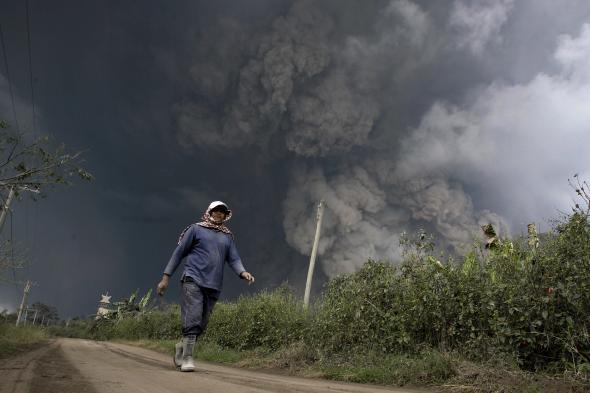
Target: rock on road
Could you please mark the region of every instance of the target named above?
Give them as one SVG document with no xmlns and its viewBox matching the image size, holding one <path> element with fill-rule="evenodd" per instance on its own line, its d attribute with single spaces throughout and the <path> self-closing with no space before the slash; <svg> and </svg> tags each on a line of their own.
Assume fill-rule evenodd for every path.
<svg viewBox="0 0 590 393">
<path fill-rule="evenodd" d="M 117 392 L 127 393 L 206 392 L 225 393 L 302 392 L 366 393 L 371 392 L 420 393 L 418 390 L 390 388 L 277 375 L 199 362 L 196 362 L 196 371 L 192 373 L 181 373 L 172 366 L 170 357 L 156 352 L 127 345 L 76 339 L 58 339 L 49 345 L 16 358 L 3 360 L 0 364 L 0 393 L 22 393 L 26 392 L 41 393 L 57 392 L 62 393 L 84 392 L 88 393 Z"/>
</svg>

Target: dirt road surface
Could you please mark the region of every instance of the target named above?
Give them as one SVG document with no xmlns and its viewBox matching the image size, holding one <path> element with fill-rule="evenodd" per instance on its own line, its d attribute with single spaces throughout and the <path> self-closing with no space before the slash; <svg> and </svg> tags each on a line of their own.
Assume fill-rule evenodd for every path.
<svg viewBox="0 0 590 393">
<path fill-rule="evenodd" d="M 408 389 L 397 389 L 277 375 L 199 362 L 196 363 L 196 371 L 192 373 L 181 373 L 172 366 L 170 357 L 156 352 L 127 345 L 74 339 L 58 339 L 50 345 L 18 357 L 5 360 L 0 363 L 0 393 L 23 393 L 27 392 L 40 393 L 72 393 L 77 392 L 94 393 L 111 392 L 134 393 L 198 392 L 233 393 L 259 393 L 278 392 L 293 393 L 297 392 L 306 393 L 330 392 L 335 393 L 364 393 L 373 392 L 416 393 L 433 392 Z"/>
</svg>

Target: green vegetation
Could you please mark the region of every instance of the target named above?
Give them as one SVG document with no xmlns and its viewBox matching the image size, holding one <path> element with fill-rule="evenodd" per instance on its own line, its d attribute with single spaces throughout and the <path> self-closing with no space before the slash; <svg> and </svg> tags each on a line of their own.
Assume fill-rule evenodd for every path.
<svg viewBox="0 0 590 393">
<path fill-rule="evenodd" d="M 51 325 L 46 328 L 47 331 L 50 336 L 56 336 L 70 338 L 100 339 L 94 335 L 90 332 L 90 328 L 92 325 L 92 321 L 77 318 L 69 321 L 59 321 L 58 323 Z"/>
<path fill-rule="evenodd" d="M 72 177 L 79 177 L 85 180 L 92 180 L 92 175 L 81 167 L 82 162 L 82 152 L 69 153 L 63 144 L 55 147 L 52 140 L 47 136 L 34 137 L 9 127 L 7 122 L 0 120 L 0 154 L 3 164 L 0 168 L 0 185 L 7 190 L 13 186 L 18 193 L 22 190 L 33 190 L 45 193 L 47 189 L 59 184 L 70 184 Z"/>
<path fill-rule="evenodd" d="M 195 357 L 199 360 L 230 364 L 234 364 L 246 359 L 259 359 L 254 351 L 239 351 L 221 347 L 209 341 L 202 340 L 197 343 L 195 351 Z M 174 346 L 177 340 L 158 340 L 152 339 L 130 340 L 117 339 L 116 342 L 138 346 L 149 349 L 155 350 L 172 356 L 174 352 Z"/>
<path fill-rule="evenodd" d="M 589 200 L 584 209 L 576 206 L 573 213 L 556 223 L 552 231 L 544 235 L 540 244 L 522 239 L 495 239 L 487 249 L 475 246 L 461 258 L 446 257 L 436 253 L 433 241 L 425 233 L 403 238 L 404 260 L 398 266 L 378 261 L 367 261 L 359 272 L 331 279 L 320 299 L 308 310 L 304 310 L 300 301 L 285 286 L 216 305 L 207 333 L 199 340 L 198 352 L 202 359 L 230 362 L 245 366 L 282 368 L 294 372 L 343 380 L 389 384 L 434 384 L 493 391 L 506 384 L 512 386 L 511 391 L 542 391 L 539 386 L 553 386 L 552 391 L 590 389 L 590 223 L 588 219 Z M 87 336 L 102 339 L 148 340 L 151 346 L 164 346 L 169 352 L 180 330 L 178 306 L 172 306 L 162 310 L 141 309 L 94 323 L 83 332 Z"/>
<path fill-rule="evenodd" d="M 0 359 L 10 357 L 34 348 L 37 344 L 44 343 L 48 338 L 47 333 L 41 328 L 29 326 L 23 326 L 17 327 L 12 324 L 0 323 Z"/>
<path fill-rule="evenodd" d="M 222 303 L 217 306 L 210 322 L 206 339 L 220 346 L 240 350 L 246 350 L 260 348 L 271 351 L 275 351 L 303 339 L 306 331 L 309 327 L 310 316 L 304 313 L 300 300 L 291 293 L 285 285 L 271 292 L 263 291 L 254 296 L 240 297 L 236 302 Z"/>
<path fill-rule="evenodd" d="M 344 363 L 327 363 L 320 368 L 326 378 L 354 382 L 398 385 L 417 384 L 421 385 L 442 383 L 456 375 L 455 364 L 451 358 L 436 351 L 425 351 L 418 354 L 386 354 L 376 353 L 364 354 L 351 359 Z"/>
</svg>

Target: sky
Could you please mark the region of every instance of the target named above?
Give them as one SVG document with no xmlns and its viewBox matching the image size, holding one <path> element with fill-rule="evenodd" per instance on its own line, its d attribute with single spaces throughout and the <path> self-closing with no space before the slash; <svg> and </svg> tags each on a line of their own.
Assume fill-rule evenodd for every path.
<svg viewBox="0 0 590 393">
<path fill-rule="evenodd" d="M 274 288 L 286 280 L 296 293 L 302 293 L 314 234 L 316 205 L 321 198 L 326 204 L 313 293 L 317 295 L 328 278 L 356 271 L 369 257 L 400 263 L 399 235 L 423 229 L 434 235 L 442 248 L 460 254 L 478 233 L 480 224 L 493 223 L 503 235 L 519 234 L 533 221 L 545 231 L 560 211 L 567 211 L 574 197 L 567 178 L 590 173 L 586 150 L 590 142 L 590 2 L 579 0 L 510 0 L 380 1 L 325 0 L 321 1 L 263 0 L 102 2 L 29 0 L 31 55 L 29 63 L 25 2 L 0 0 L 0 22 L 5 42 L 0 71 L 0 117 L 15 127 L 37 134 L 49 134 L 73 151 L 84 150 L 85 164 L 96 180 L 50 190 L 46 199 L 36 202 L 24 198 L 14 203 L 12 217 L 0 235 L 12 238 L 29 262 L 25 268 L 6 273 L 9 279 L 36 281 L 29 299 L 56 306 L 63 318 L 94 313 L 101 293 L 108 292 L 116 299 L 154 288 L 183 228 L 199 219 L 209 201 L 224 200 L 235 212 L 230 224 L 245 266 L 258 280 L 250 288 L 226 269 L 223 299 Z M 0 285 L 0 308 L 14 309 L 20 301 L 22 285 L 7 282 Z M 178 272 L 163 302 L 178 302 Z M 11 102 L 9 81 L 14 93 L 16 120 Z"/>
</svg>

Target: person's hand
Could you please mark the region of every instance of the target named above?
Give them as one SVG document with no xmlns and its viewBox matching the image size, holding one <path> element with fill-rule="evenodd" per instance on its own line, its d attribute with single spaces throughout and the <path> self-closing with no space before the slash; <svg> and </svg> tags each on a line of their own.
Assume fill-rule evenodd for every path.
<svg viewBox="0 0 590 393">
<path fill-rule="evenodd" d="M 241 278 L 248 281 L 248 285 L 249 285 L 255 282 L 254 276 L 253 276 L 248 272 L 245 271 L 240 274 L 240 276 Z"/>
<path fill-rule="evenodd" d="M 164 274 L 160 282 L 158 283 L 157 288 L 157 293 L 158 295 L 163 296 L 169 284 L 169 276 L 165 275 Z"/>
</svg>

